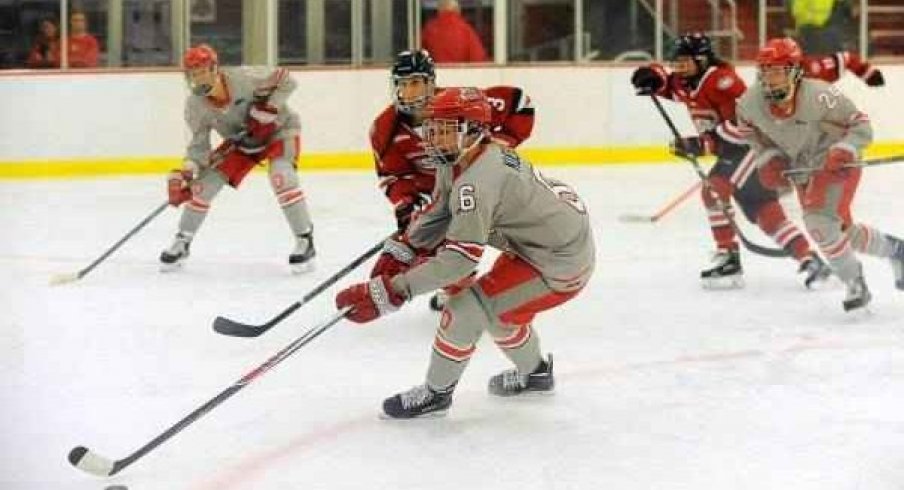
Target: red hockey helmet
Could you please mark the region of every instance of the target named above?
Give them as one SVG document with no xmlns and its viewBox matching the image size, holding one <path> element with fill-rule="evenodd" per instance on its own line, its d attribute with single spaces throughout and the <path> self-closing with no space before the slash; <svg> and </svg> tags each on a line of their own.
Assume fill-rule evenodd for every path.
<svg viewBox="0 0 904 490">
<path fill-rule="evenodd" d="M 770 102 L 780 102 L 788 99 L 793 96 L 796 86 L 803 74 L 802 67 L 803 56 L 802 51 L 797 42 L 790 38 L 775 38 L 770 40 L 759 51 L 756 58 L 759 81 L 763 87 L 765 96 Z"/>
<path fill-rule="evenodd" d="M 213 88 L 216 79 L 218 68 L 218 56 L 215 50 L 210 46 L 206 44 L 202 44 L 189 48 L 183 56 L 183 66 L 185 70 L 186 79 L 192 92 L 196 95 L 204 96 L 209 94 Z"/>
<path fill-rule="evenodd" d="M 456 160 L 461 153 L 479 143 L 491 122 L 491 110 L 489 102 L 482 91 L 473 87 L 451 87 L 443 90 L 429 100 L 425 109 L 424 138 L 426 151 L 440 163 L 449 164 Z"/>
</svg>

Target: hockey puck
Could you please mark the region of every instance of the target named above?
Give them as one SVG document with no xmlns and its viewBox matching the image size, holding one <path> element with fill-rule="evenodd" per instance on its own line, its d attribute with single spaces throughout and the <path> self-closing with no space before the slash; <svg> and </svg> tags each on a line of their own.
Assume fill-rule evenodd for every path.
<svg viewBox="0 0 904 490">
<path fill-rule="evenodd" d="M 113 485 L 109 486 L 108 486 L 103 490 L 128 490 L 128 487 L 124 485 Z"/>
</svg>

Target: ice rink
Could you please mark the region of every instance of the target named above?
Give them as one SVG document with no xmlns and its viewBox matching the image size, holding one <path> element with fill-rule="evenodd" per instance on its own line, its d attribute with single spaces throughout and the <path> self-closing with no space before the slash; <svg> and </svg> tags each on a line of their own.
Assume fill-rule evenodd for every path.
<svg viewBox="0 0 904 490">
<path fill-rule="evenodd" d="M 619 223 L 621 213 L 651 214 L 696 181 L 692 169 L 678 164 L 549 168 L 546 173 L 572 183 L 589 204 L 598 245 L 598 268 L 590 285 L 576 300 L 537 318 L 543 349 L 555 354 L 558 389 L 556 396 L 497 400 L 486 394 L 486 378 L 510 366 L 487 338 L 482 339 L 446 418 L 398 422 L 377 418 L 383 398 L 422 382 L 437 319 L 421 297 L 398 313 L 362 327 L 344 321 L 123 472 L 105 481 L 71 468 L 65 455 L 78 444 L 117 460 L 131 453 L 333 312 L 334 287 L 262 337 L 246 340 L 219 336 L 210 329 L 215 315 L 260 323 L 286 307 L 391 231 L 391 214 L 370 173 L 303 173 L 303 183 L 315 222 L 318 270 L 306 276 L 290 276 L 286 262 L 293 241 L 262 173 L 251 176 L 239 193 L 225 189 L 218 197 L 182 272 L 159 274 L 156 258 L 174 234 L 179 213 L 169 209 L 111 258 L 78 283 L 49 288 L 49 277 L 82 269 L 165 199 L 164 176 L 62 181 L 0 182 L 0 284 L 2 288 L 0 489 L 99 490 L 116 483 L 132 490 L 419 489 L 564 489 L 901 490 L 904 484 L 904 293 L 894 290 L 890 265 L 874 258 L 863 259 L 874 298 L 868 315 L 842 312 L 843 287 L 838 282 L 813 292 L 802 288 L 793 261 L 744 254 L 747 287 L 739 291 L 704 291 L 697 278 L 713 249 L 702 209 L 696 197 L 656 224 Z M 904 236 L 904 166 L 867 169 L 854 208 L 859 220 Z M 338 284 L 347 285 L 366 276 L 370 262 Z M 762 245 L 770 242 L 745 222 L 748 236 Z"/>
</svg>

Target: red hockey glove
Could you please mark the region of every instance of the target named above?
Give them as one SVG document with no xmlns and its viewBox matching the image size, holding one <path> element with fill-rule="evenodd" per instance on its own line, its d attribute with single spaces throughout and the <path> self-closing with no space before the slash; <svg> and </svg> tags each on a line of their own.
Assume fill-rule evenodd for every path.
<svg viewBox="0 0 904 490">
<path fill-rule="evenodd" d="M 174 169 L 168 174 L 167 181 L 168 200 L 170 205 L 177 207 L 183 203 L 191 199 L 191 191 L 190 186 L 193 175 L 191 171 L 186 169 Z"/>
<path fill-rule="evenodd" d="M 385 240 L 383 250 L 371 272 L 370 277 L 386 276 L 390 278 L 409 269 L 414 264 L 418 254 L 412 246 L 402 237 L 395 237 Z"/>
<path fill-rule="evenodd" d="M 252 104 L 247 118 L 245 124 L 245 128 L 238 142 L 238 147 L 241 152 L 250 155 L 254 155 L 261 152 L 266 148 L 277 129 L 278 108 L 265 102 L 257 102 Z"/>
<path fill-rule="evenodd" d="M 874 87 L 881 87 L 885 85 L 885 80 L 882 72 L 877 69 L 873 69 L 872 73 L 869 74 L 864 80 L 867 86 Z"/>
<path fill-rule="evenodd" d="M 786 162 L 784 159 L 776 157 L 771 159 L 759 169 L 759 178 L 764 187 L 773 190 L 779 190 L 787 187 L 791 184 L 784 175 L 785 170 L 787 170 Z"/>
<path fill-rule="evenodd" d="M 355 323 L 366 323 L 374 320 L 381 316 L 397 310 L 404 303 L 405 298 L 394 291 L 389 283 L 389 279 L 386 275 L 373 278 L 367 282 L 353 285 L 339 292 L 336 297 L 335 302 L 338 310 L 350 306 L 354 308 L 344 316 Z"/>
<path fill-rule="evenodd" d="M 823 168 L 827 172 L 835 174 L 844 174 L 844 166 L 856 162 L 856 153 L 851 149 L 846 147 L 836 146 L 829 149 Z"/>
</svg>

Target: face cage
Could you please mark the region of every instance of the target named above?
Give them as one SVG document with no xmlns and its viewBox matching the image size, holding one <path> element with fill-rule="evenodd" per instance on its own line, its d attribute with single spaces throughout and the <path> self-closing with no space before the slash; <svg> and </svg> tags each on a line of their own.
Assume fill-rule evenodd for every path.
<svg viewBox="0 0 904 490">
<path fill-rule="evenodd" d="M 218 75 L 218 68 L 216 64 L 213 64 L 207 68 L 211 74 L 212 83 L 197 83 L 192 80 L 192 72 L 199 68 L 187 69 L 184 72 L 186 82 L 192 94 L 199 96 L 207 96 L 213 89 L 213 85 Z"/>
<path fill-rule="evenodd" d="M 428 100 L 433 94 L 435 90 L 434 79 L 422 74 L 416 74 L 403 77 L 391 76 L 391 88 L 393 105 L 398 111 L 406 114 L 413 115 L 421 111 L 426 105 Z M 414 77 L 419 77 L 425 80 L 426 90 L 424 94 L 407 103 L 402 100 L 400 92 L 399 81 Z"/>
<path fill-rule="evenodd" d="M 765 98 L 770 102 L 777 103 L 785 101 L 789 99 L 793 96 L 796 87 L 803 74 L 803 69 L 799 66 L 794 65 L 784 66 L 785 76 L 787 83 L 782 87 L 774 88 L 769 86 L 763 73 L 765 69 L 774 68 L 771 66 L 760 66 L 757 73 L 758 81 L 763 89 Z"/>
<path fill-rule="evenodd" d="M 461 155 L 475 146 L 482 140 L 480 136 L 484 131 L 483 125 L 474 122 L 449 119 L 427 119 L 423 125 L 424 135 L 423 139 L 425 152 L 436 164 L 445 165 L 453 165 Z M 454 148 L 440 148 L 434 143 L 434 139 L 451 132 L 456 133 Z M 466 145 L 467 139 L 473 137 L 473 141 Z"/>
</svg>

